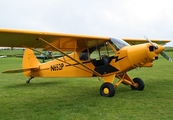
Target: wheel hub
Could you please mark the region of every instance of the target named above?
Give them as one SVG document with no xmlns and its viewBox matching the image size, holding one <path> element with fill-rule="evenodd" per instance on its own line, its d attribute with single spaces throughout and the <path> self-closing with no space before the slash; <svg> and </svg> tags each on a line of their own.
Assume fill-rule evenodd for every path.
<svg viewBox="0 0 173 120">
<path fill-rule="evenodd" d="M 135 88 L 138 88 L 139 84 L 137 83 L 135 83 Z"/>
<path fill-rule="evenodd" d="M 105 93 L 103 94 L 109 94 L 109 89 L 108 88 L 104 88 L 103 92 Z"/>
</svg>

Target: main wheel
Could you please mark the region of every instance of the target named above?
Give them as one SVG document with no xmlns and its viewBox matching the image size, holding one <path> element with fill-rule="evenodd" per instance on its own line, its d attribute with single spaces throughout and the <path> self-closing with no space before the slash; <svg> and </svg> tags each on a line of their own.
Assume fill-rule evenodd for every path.
<svg viewBox="0 0 173 120">
<path fill-rule="evenodd" d="M 103 83 L 100 88 L 100 95 L 103 96 L 107 97 L 111 97 L 115 95 L 115 89 L 113 84 L 106 82 L 107 83 Z"/>
<path fill-rule="evenodd" d="M 143 90 L 145 86 L 143 80 L 139 78 L 134 78 L 133 80 L 137 85 L 137 87 L 136 87 L 132 85 L 131 84 L 131 89 L 134 90 L 141 90 L 142 91 Z"/>
</svg>

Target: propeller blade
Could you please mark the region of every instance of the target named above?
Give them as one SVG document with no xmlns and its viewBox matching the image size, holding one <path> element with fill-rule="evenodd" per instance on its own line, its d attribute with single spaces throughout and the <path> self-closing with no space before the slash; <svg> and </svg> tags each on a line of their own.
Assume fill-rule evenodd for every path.
<svg viewBox="0 0 173 120">
<path fill-rule="evenodd" d="M 152 41 L 148 39 L 148 38 L 144 36 L 144 38 L 146 38 L 150 44 L 156 48 L 157 50 L 158 47 L 151 42 Z"/>
<path fill-rule="evenodd" d="M 172 62 L 172 60 L 163 50 L 160 54 L 166 59 L 170 62 Z"/>
</svg>

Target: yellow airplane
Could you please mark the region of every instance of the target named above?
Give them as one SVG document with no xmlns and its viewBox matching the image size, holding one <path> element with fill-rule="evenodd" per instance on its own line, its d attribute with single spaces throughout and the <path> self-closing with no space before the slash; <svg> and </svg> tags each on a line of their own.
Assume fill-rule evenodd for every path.
<svg viewBox="0 0 173 120">
<path fill-rule="evenodd" d="M 144 89 L 144 83 L 142 79 L 138 78 L 131 79 L 127 72 L 140 67 L 153 67 L 153 61 L 158 59 L 159 53 L 168 60 L 173 61 L 164 53 L 164 46 L 158 44 L 164 44 L 171 41 L 169 40 L 150 40 L 146 38 L 141 39 L 137 39 L 123 38 L 122 39 L 106 37 L 69 34 L 47 32 L 37 31 L 21 30 L 5 29 L 0 29 L 0 46 L 7 47 L 26 47 L 23 58 L 22 67 L 21 69 L 11 70 L 6 71 L 2 73 L 14 73 L 23 72 L 26 77 L 30 78 L 25 82 L 29 83 L 32 78 L 39 77 L 97 77 L 102 78 L 103 82 L 100 88 L 100 96 L 110 97 L 114 96 L 116 91 L 116 87 L 122 83 L 126 85 L 130 85 L 132 90 L 140 90 L 140 91 Z M 41 48 L 44 50 L 59 51 L 62 55 L 62 57 L 49 61 L 45 63 L 40 63 L 30 48 Z M 115 78 L 119 80 L 114 84 Z M 67 52 L 72 52 L 69 54 L 65 53 Z"/>
</svg>

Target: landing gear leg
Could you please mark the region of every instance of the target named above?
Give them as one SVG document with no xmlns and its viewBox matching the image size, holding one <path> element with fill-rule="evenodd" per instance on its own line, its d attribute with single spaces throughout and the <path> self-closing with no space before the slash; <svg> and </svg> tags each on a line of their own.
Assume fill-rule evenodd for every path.
<svg viewBox="0 0 173 120">
<path fill-rule="evenodd" d="M 26 83 L 30 83 L 31 79 L 35 78 L 34 77 L 30 77 L 27 81 L 26 79 Z"/>
<path fill-rule="evenodd" d="M 143 80 L 139 78 L 137 78 L 131 79 L 126 73 L 118 76 L 115 77 L 118 77 L 120 80 L 120 82 L 126 85 L 130 85 L 132 90 L 138 90 L 142 91 L 143 90 L 145 86 Z"/>
</svg>

